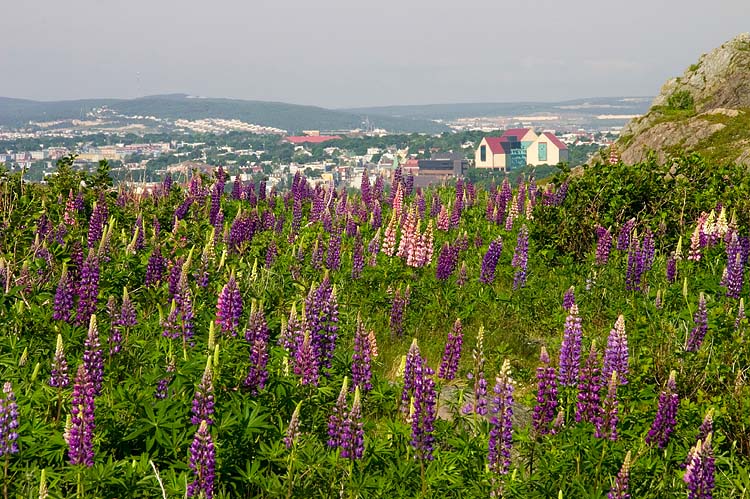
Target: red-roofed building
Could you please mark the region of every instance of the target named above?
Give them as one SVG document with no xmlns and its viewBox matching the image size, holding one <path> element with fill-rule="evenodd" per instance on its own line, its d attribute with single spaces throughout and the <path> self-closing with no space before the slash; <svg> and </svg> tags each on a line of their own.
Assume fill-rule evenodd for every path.
<svg viewBox="0 0 750 499">
<path fill-rule="evenodd" d="M 337 140 L 343 138 L 337 135 L 331 136 L 319 135 L 317 136 L 288 136 L 285 140 L 293 144 L 297 145 L 306 143 L 315 144 L 323 143 L 328 141 Z"/>
<path fill-rule="evenodd" d="M 475 166 L 479 168 L 497 168 L 505 171 L 530 165 L 540 165 L 544 164 L 555 165 L 561 162 L 568 161 L 568 150 L 566 145 L 552 133 L 545 132 L 538 136 L 531 128 L 507 129 L 501 137 L 484 137 L 475 152 Z"/>
<path fill-rule="evenodd" d="M 569 152 L 567 146 L 557 137 L 553 134 L 548 132 L 543 132 L 527 149 L 527 163 L 533 165 L 555 165 L 559 163 L 569 161 Z"/>
<path fill-rule="evenodd" d="M 537 139 L 537 136 L 533 129 L 529 128 L 517 128 L 515 129 L 508 129 L 503 133 L 502 137 L 511 140 L 516 140 L 520 142 L 525 149 L 533 142 Z"/>
<path fill-rule="evenodd" d="M 475 153 L 475 166 L 479 168 L 496 168 L 506 170 L 510 168 L 511 164 L 511 155 L 513 150 L 521 147 L 519 140 L 511 140 L 507 137 L 484 137 L 480 143 Z"/>
</svg>

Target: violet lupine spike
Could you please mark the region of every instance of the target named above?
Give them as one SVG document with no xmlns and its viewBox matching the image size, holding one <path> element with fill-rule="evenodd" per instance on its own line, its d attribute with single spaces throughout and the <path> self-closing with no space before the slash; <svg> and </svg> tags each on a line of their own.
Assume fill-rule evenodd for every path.
<svg viewBox="0 0 750 499">
<path fill-rule="evenodd" d="M 686 350 L 692 352 L 697 352 L 700 348 L 704 339 L 708 329 L 707 308 L 705 296 L 702 291 L 699 296 L 699 300 L 698 307 L 693 317 L 695 326 L 691 330 L 687 340 Z"/>
<path fill-rule="evenodd" d="M 357 233 L 352 251 L 352 268 L 351 275 L 352 279 L 358 279 L 362 274 L 365 265 L 364 252 L 364 248 L 361 236 L 358 231 Z"/>
<path fill-rule="evenodd" d="M 676 419 L 679 403 L 679 397 L 676 391 L 677 390 L 675 377 L 676 373 L 673 369 L 670 373 L 665 389 L 660 394 L 656 416 L 645 440 L 648 445 L 655 444 L 661 449 L 667 445 L 668 441 L 676 426 Z"/>
<path fill-rule="evenodd" d="M 294 372 L 301 377 L 300 384 L 317 386 L 319 379 L 319 364 L 312 343 L 309 331 L 305 331 L 303 340 L 301 344 L 296 350 L 294 364 Z"/>
<path fill-rule="evenodd" d="M 236 336 L 243 309 L 242 297 L 233 272 L 228 281 L 223 287 L 218 299 L 217 306 L 216 322 L 220 327 L 222 333 L 234 337 Z"/>
<path fill-rule="evenodd" d="M 300 421 L 299 420 L 302 401 L 299 401 L 296 406 L 294 411 L 292 415 L 283 440 L 287 449 L 290 450 L 296 443 L 300 435 L 299 426 Z"/>
<path fill-rule="evenodd" d="M 451 276 L 455 269 L 457 262 L 458 252 L 456 248 L 448 242 L 444 242 L 444 243 L 438 256 L 436 270 L 436 276 L 438 280 L 446 280 Z"/>
<path fill-rule="evenodd" d="M 578 389 L 575 417 L 576 422 L 590 422 L 598 425 L 602 414 L 600 392 L 602 387 L 601 372 L 599 365 L 599 357 L 596 347 L 595 342 L 592 342 L 589 355 L 579 376 Z"/>
<path fill-rule="evenodd" d="M 616 248 L 619 251 L 625 251 L 629 249 L 631 240 L 631 234 L 635 226 L 635 220 L 636 219 L 632 218 L 625 223 L 621 228 L 618 237 Z"/>
<path fill-rule="evenodd" d="M 2 390 L 3 394 L 0 398 L 0 457 L 6 456 L 6 468 L 7 466 L 7 455 L 18 453 L 19 450 L 17 441 L 18 439 L 19 415 L 17 402 L 10 382 L 4 382 Z"/>
<path fill-rule="evenodd" d="M 124 327 L 134 327 L 137 323 L 137 315 L 134 304 L 131 300 L 127 290 L 127 288 L 123 288 L 123 297 L 118 320 L 118 325 Z"/>
<path fill-rule="evenodd" d="M 62 273 L 55 294 L 53 309 L 53 320 L 60 320 L 70 323 L 72 318 L 72 311 L 74 303 L 74 284 L 68 275 L 66 264 L 63 264 Z"/>
<path fill-rule="evenodd" d="M 514 277 L 513 289 L 521 288 L 525 286 L 527 277 L 528 249 L 528 240 L 529 234 L 526 225 L 524 224 L 518 233 L 516 246 L 511 264 L 516 270 Z"/>
<path fill-rule="evenodd" d="M 536 404 L 534 408 L 532 417 L 533 427 L 538 435 L 554 434 L 556 430 L 552 427 L 557 411 L 558 402 L 557 379 L 555 368 L 550 365 L 550 357 L 545 347 L 542 347 L 540 355 L 540 361 L 542 365 L 536 369 L 537 389 Z"/>
<path fill-rule="evenodd" d="M 89 228 L 87 242 L 89 248 L 97 248 L 102 237 L 104 228 L 107 222 L 108 215 L 108 211 L 103 194 L 101 194 L 98 202 L 95 203 L 89 222 Z"/>
<path fill-rule="evenodd" d="M 393 294 L 393 298 L 389 324 L 392 338 L 399 338 L 403 336 L 404 332 L 404 318 L 405 312 L 410 300 L 410 287 L 408 286 L 403 290 L 397 288 Z"/>
<path fill-rule="evenodd" d="M 122 347 L 122 333 L 121 328 L 119 325 L 119 317 L 116 310 L 116 305 L 114 296 L 110 296 L 107 303 L 108 315 L 110 319 L 110 334 L 108 340 L 110 357 L 120 352 Z"/>
<path fill-rule="evenodd" d="M 372 376 L 371 363 L 373 355 L 371 342 L 368 333 L 363 324 L 360 316 L 358 314 L 357 325 L 354 337 L 354 345 L 352 357 L 352 380 L 353 386 L 361 389 L 362 391 L 367 392 L 372 389 Z"/>
<path fill-rule="evenodd" d="M 575 296 L 575 290 L 574 286 L 570 286 L 565 292 L 563 298 L 562 305 L 564 310 L 569 311 L 572 306 L 576 303 Z"/>
<path fill-rule="evenodd" d="M 195 425 L 199 425 L 204 422 L 209 425 L 213 424 L 212 416 L 214 413 L 214 395 L 213 372 L 211 363 L 212 357 L 209 355 L 207 359 L 207 363 L 200 382 L 197 386 L 194 395 L 192 403 L 192 409 L 191 424 Z"/>
<path fill-rule="evenodd" d="M 415 371 L 417 363 L 420 362 L 421 355 L 416 338 L 414 338 L 411 344 L 406 356 L 403 357 L 403 384 L 400 408 L 401 413 L 407 415 L 411 408 L 411 398 L 413 394 L 415 379 Z"/>
<path fill-rule="evenodd" d="M 158 285 L 162 280 L 166 267 L 166 261 L 162 255 L 160 247 L 156 246 L 153 250 L 149 258 L 146 271 L 145 282 L 146 286 Z"/>
<path fill-rule="evenodd" d="M 342 426 L 347 416 L 347 395 L 349 387 L 348 377 L 344 377 L 339 395 L 330 415 L 328 421 L 328 439 L 327 444 L 330 449 L 338 449 L 342 444 Z"/>
<path fill-rule="evenodd" d="M 744 298 L 740 298 L 740 302 L 739 302 L 737 314 L 735 319 L 734 328 L 735 331 L 738 331 L 743 324 L 743 321 L 747 321 L 744 302 Z"/>
<path fill-rule="evenodd" d="M 601 417 L 595 421 L 596 430 L 595 431 L 595 437 L 600 438 L 606 438 L 615 442 L 618 438 L 617 428 L 618 420 L 618 409 L 617 388 L 620 383 L 617 371 L 613 371 L 607 384 L 607 392 L 602 404 Z"/>
<path fill-rule="evenodd" d="M 61 388 L 65 388 L 69 386 L 70 381 L 68 371 L 68 364 L 65 355 L 62 335 L 58 333 L 55 352 L 51 366 L 51 373 L 49 383 L 50 387 Z"/>
<path fill-rule="evenodd" d="M 334 271 L 339 269 L 340 265 L 341 239 L 341 235 L 335 234 L 337 235 L 331 235 L 329 239 L 328 250 L 326 256 L 326 267 L 330 270 Z"/>
<path fill-rule="evenodd" d="M 257 396 L 260 391 L 264 389 L 269 375 L 267 368 L 268 360 L 268 343 L 262 339 L 258 338 L 253 343 L 252 350 L 250 356 L 250 365 L 246 379 L 245 377 L 244 385 L 250 388 L 252 394 Z"/>
<path fill-rule="evenodd" d="M 468 281 L 468 269 L 464 260 L 461 265 L 456 281 L 456 285 L 460 288 L 464 286 Z"/>
<path fill-rule="evenodd" d="M 489 436 L 488 457 L 488 464 L 491 471 L 496 474 L 503 475 L 509 472 L 511 461 L 512 435 L 513 430 L 512 425 L 514 398 L 513 399 L 514 382 L 510 376 L 510 365 L 507 358 L 503 363 L 494 388 L 494 396 L 491 410 L 492 416 L 490 421 L 491 427 Z"/>
<path fill-rule="evenodd" d="M 364 433 L 362 417 L 360 386 L 356 386 L 352 407 L 342 425 L 341 436 L 341 457 L 353 460 L 358 460 L 362 458 L 364 453 Z"/>
<path fill-rule="evenodd" d="M 316 288 L 312 286 L 305 301 L 305 306 L 307 322 L 310 331 L 316 358 L 319 363 L 319 369 L 328 368 L 330 370 L 338 335 L 338 304 L 334 287 L 331 285 L 330 278 L 326 275 L 320 285 Z"/>
<path fill-rule="evenodd" d="M 673 253 L 667 260 L 666 265 L 666 277 L 667 281 L 671 284 L 675 282 L 677 278 L 677 260 Z"/>
<path fill-rule="evenodd" d="M 487 410 L 487 400 L 486 396 L 487 390 L 487 383 L 484 370 L 485 359 L 483 347 L 484 326 L 480 326 L 477 336 L 475 347 L 472 352 L 473 362 L 473 370 L 468 376 L 470 380 L 473 380 L 473 401 L 465 404 L 462 410 L 463 414 L 474 414 L 482 416 L 486 414 Z"/>
<path fill-rule="evenodd" d="M 194 472 L 195 479 L 188 484 L 186 493 L 187 497 L 203 497 L 206 499 L 212 499 L 214 486 L 216 457 L 214 444 L 209 429 L 209 424 L 205 420 L 200 422 L 199 427 L 190 448 L 189 457 L 189 467 Z"/>
<path fill-rule="evenodd" d="M 68 455 L 70 464 L 92 467 L 94 463 L 93 434 L 95 427 L 95 390 L 84 363 L 78 366 L 73 388 L 71 414 L 71 425 L 68 434 Z"/>
<path fill-rule="evenodd" d="M 631 462 L 631 453 L 629 450 L 626 455 L 620 470 L 616 478 L 614 483 L 607 496 L 607 499 L 630 499 L 631 497 L 629 490 L 629 478 Z"/>
<path fill-rule="evenodd" d="M 685 473 L 682 480 L 687 484 L 688 493 L 688 499 L 712 499 L 715 485 L 715 460 L 712 448 L 712 435 L 710 432 L 706 437 L 704 441 L 698 441 L 695 446 L 690 449 Z"/>
<path fill-rule="evenodd" d="M 90 318 L 96 311 L 99 288 L 99 261 L 96 252 L 92 249 L 84 263 L 81 272 L 79 289 L 79 299 L 76 312 L 76 323 L 79 325 L 84 325 L 88 323 Z"/>
<path fill-rule="evenodd" d="M 101 347 L 98 331 L 96 315 L 92 315 L 89 321 L 89 325 L 87 337 L 84 342 L 84 346 L 83 363 L 92 386 L 94 395 L 97 396 L 101 393 L 104 371 L 103 353 Z"/>
<path fill-rule="evenodd" d="M 612 236 L 610 230 L 600 226 L 595 230 L 598 238 L 596 252 L 596 266 L 602 266 L 606 265 L 609 258 L 612 242 Z"/>
<path fill-rule="evenodd" d="M 566 319 L 560 353 L 559 370 L 559 374 L 558 378 L 560 385 L 569 387 L 576 386 L 578 380 L 580 365 L 582 333 L 581 320 L 578 314 L 578 306 L 573 304 Z"/>
<path fill-rule="evenodd" d="M 625 330 L 624 317 L 621 313 L 616 321 L 613 328 L 610 332 L 603 362 L 602 375 L 604 379 L 609 379 L 613 371 L 618 372 L 618 377 L 620 384 L 624 385 L 628 382 L 627 378 L 629 373 L 629 360 L 627 336 Z"/>
<path fill-rule="evenodd" d="M 433 377 L 434 372 L 427 364 L 426 360 L 418 353 L 413 372 L 413 413 L 411 417 L 411 443 L 417 459 L 426 460 L 433 460 L 434 437 L 433 433 L 437 410 L 436 404 L 437 396 Z"/>
<path fill-rule="evenodd" d="M 699 428 L 698 436 L 697 440 L 703 441 L 707 438 L 709 434 L 713 433 L 713 419 L 714 409 L 712 408 L 707 411 L 707 412 Z"/>
<path fill-rule="evenodd" d="M 494 281 L 496 268 L 502 251 L 503 244 L 502 239 L 499 237 L 492 241 L 489 246 L 487 251 L 484 255 L 479 279 L 481 283 L 490 284 Z"/>
<path fill-rule="evenodd" d="M 456 376 L 462 351 L 463 337 L 462 325 L 460 319 L 457 319 L 454 324 L 453 329 L 449 334 L 445 347 L 441 364 L 439 370 L 439 378 L 446 380 L 453 380 Z"/>
<path fill-rule="evenodd" d="M 725 281 L 726 291 L 726 296 L 737 299 L 739 299 L 743 288 L 744 268 L 744 262 L 742 252 L 742 246 L 736 232 L 732 232 L 730 242 L 726 245 L 727 265 L 727 277 Z"/>
</svg>

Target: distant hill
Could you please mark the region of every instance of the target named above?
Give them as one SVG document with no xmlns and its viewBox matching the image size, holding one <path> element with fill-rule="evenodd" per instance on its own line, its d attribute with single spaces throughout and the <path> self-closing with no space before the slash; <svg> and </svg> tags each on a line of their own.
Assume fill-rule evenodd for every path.
<svg viewBox="0 0 750 499">
<path fill-rule="evenodd" d="M 660 162 L 668 161 L 670 156 L 694 152 L 701 154 L 711 163 L 740 163 L 750 166 L 750 33 L 744 33 L 699 58 L 697 62 L 689 67 L 681 77 L 673 78 L 665 83 L 646 114 L 630 122 L 623 130 L 618 146 L 623 161 L 630 164 L 642 161 L 651 152 L 655 152 Z"/>
<path fill-rule="evenodd" d="M 447 131 L 447 127 L 429 120 L 394 117 L 384 115 L 370 116 L 366 113 L 349 112 L 316 107 L 274 102 L 213 98 L 195 98 L 181 94 L 151 96 L 134 99 L 97 99 L 45 102 L 0 97 L 0 125 L 11 127 L 23 126 L 30 121 L 49 121 L 81 118 L 94 108 L 105 106 L 119 113 L 127 115 L 148 115 L 166 119 L 196 119 L 211 118 L 236 119 L 246 122 L 279 128 L 294 132 L 306 129 L 337 130 L 362 128 L 363 121 L 368 118 L 372 126 L 395 132 L 417 132 L 436 133 Z"/>
<path fill-rule="evenodd" d="M 532 114 L 545 113 L 551 113 L 563 116 L 583 114 L 587 115 L 610 114 L 624 115 L 641 114 L 647 111 L 651 97 L 599 97 L 556 102 L 519 102 L 467 103 L 393 106 L 355 108 L 343 109 L 342 111 L 373 116 L 387 116 L 418 119 L 437 120 L 451 120 L 466 117 L 523 116 Z"/>
</svg>

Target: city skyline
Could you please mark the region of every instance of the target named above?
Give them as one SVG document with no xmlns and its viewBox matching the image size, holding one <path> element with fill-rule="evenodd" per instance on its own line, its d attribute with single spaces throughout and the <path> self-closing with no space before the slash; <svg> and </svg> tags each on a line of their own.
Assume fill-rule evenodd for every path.
<svg viewBox="0 0 750 499">
<path fill-rule="evenodd" d="M 705 5 L 694 0 L 679 2 L 630 2 L 626 11 L 589 0 L 561 4 L 544 0 L 513 4 L 472 0 L 448 7 L 417 0 L 405 5 L 389 0 L 373 5 L 357 5 L 341 0 L 324 0 L 314 3 L 288 2 L 282 6 L 262 0 L 249 5 L 221 0 L 206 10 L 200 2 L 150 2 L 135 0 L 122 7 L 81 0 L 72 6 L 44 0 L 31 5 L 16 1 L 5 8 L 6 18 L 28 21 L 7 23 L 0 52 L 0 96 L 38 100 L 65 100 L 87 98 L 125 98 L 172 93 L 313 105 L 331 108 L 479 102 L 556 101 L 599 96 L 655 96 L 664 80 L 682 73 L 697 57 L 748 29 L 750 4 L 730 0 L 713 5 L 710 17 L 702 13 Z"/>
</svg>

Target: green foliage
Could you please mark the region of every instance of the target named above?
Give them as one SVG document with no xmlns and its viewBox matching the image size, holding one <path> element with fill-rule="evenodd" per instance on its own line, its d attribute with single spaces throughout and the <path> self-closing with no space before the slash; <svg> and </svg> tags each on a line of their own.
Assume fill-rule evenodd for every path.
<svg viewBox="0 0 750 499">
<path fill-rule="evenodd" d="M 667 103 L 668 107 L 675 110 L 689 110 L 693 109 L 694 105 L 694 100 L 692 94 L 687 90 L 674 91 L 668 98 Z"/>
</svg>

